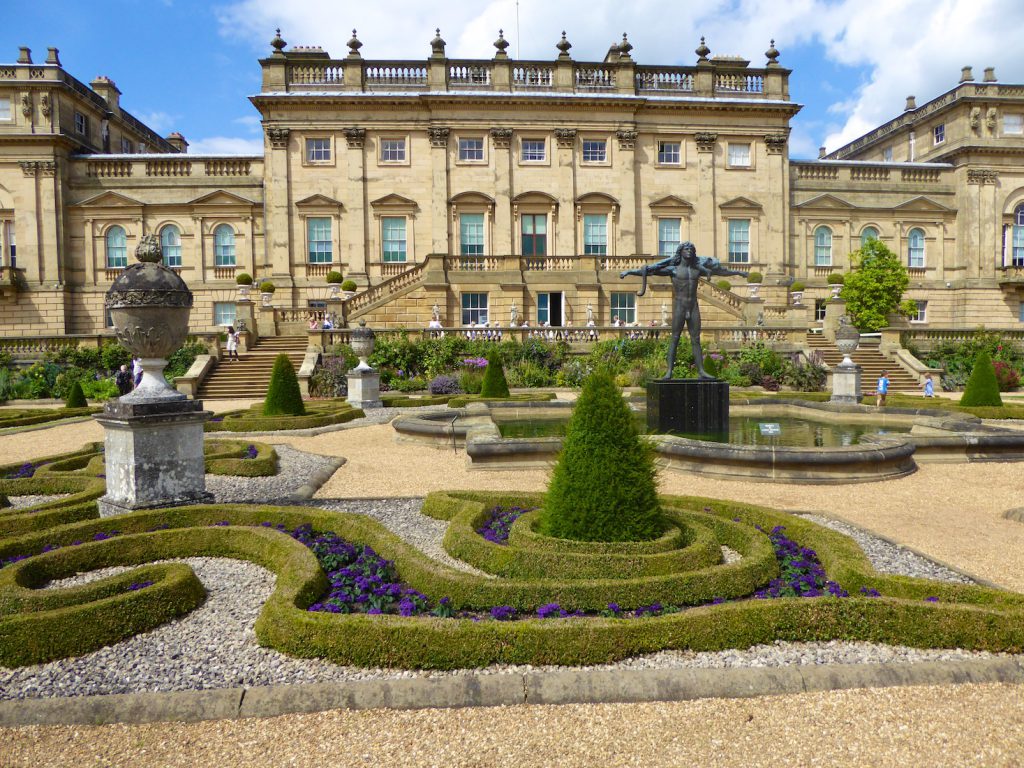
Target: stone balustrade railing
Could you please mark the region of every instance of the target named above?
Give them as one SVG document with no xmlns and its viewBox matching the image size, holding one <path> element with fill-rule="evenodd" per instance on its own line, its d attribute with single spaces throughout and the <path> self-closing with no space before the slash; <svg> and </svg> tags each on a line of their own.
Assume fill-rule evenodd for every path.
<svg viewBox="0 0 1024 768">
<path fill-rule="evenodd" d="M 951 185 L 955 182 L 953 165 L 942 163 L 918 163 L 910 164 L 855 161 L 825 161 L 790 161 L 790 171 L 792 178 L 797 185 L 802 181 L 868 182 L 891 183 L 895 181 L 910 184 L 935 184 L 939 183 Z"/>
<path fill-rule="evenodd" d="M 256 181 L 262 178 L 263 156 L 239 156 L 231 158 L 190 154 L 186 156 L 176 155 L 97 155 L 74 157 L 71 161 L 72 176 L 87 179 L 195 177 L 204 178 L 239 177 L 250 178 Z"/>
<path fill-rule="evenodd" d="M 7 352 L 17 361 L 28 361 L 41 359 L 48 355 L 53 355 L 68 347 L 86 347 L 97 348 L 106 343 L 116 343 L 117 339 L 112 332 L 101 334 L 68 334 L 52 336 L 7 336 L 0 338 L 0 352 Z M 220 348 L 220 332 L 198 332 L 189 334 L 188 341 L 198 340 L 206 344 L 211 354 L 218 355 Z"/>
<path fill-rule="evenodd" d="M 912 344 L 921 349 L 929 350 L 942 343 L 961 343 L 971 340 L 979 331 L 974 329 L 936 328 L 921 328 L 913 327 L 903 330 L 901 335 L 904 347 Z M 986 333 L 996 333 L 1024 350 L 1024 330 L 1018 327 L 1008 328 L 995 328 L 986 326 L 982 331 Z"/>
</svg>

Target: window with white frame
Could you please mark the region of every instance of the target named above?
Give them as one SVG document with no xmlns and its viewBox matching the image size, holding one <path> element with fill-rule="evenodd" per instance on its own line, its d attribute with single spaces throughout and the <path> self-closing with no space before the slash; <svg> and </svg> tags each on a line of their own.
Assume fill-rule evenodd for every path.
<svg viewBox="0 0 1024 768">
<path fill-rule="evenodd" d="M 307 227 L 308 258 L 310 264 L 329 264 L 333 261 L 331 217 L 310 217 L 306 219 Z"/>
<path fill-rule="evenodd" d="M 607 226 L 608 214 L 585 214 L 583 218 L 583 238 L 585 255 L 607 255 L 608 249 Z"/>
<path fill-rule="evenodd" d="M 944 124 L 940 124 L 933 127 L 933 136 L 934 144 L 937 145 L 942 144 L 945 140 L 945 128 Z"/>
<path fill-rule="evenodd" d="M 526 256 L 546 256 L 547 225 L 547 214 L 521 214 L 520 219 L 521 241 L 521 255 Z"/>
<path fill-rule="evenodd" d="M 885 147 L 882 152 L 883 158 L 882 156 L 883 162 L 893 162 L 893 147 Z"/>
<path fill-rule="evenodd" d="M 133 145 L 130 139 L 122 137 L 120 141 L 121 153 L 126 154 L 131 154 L 133 151 Z"/>
<path fill-rule="evenodd" d="M 147 145 L 143 142 L 138 142 L 138 154 L 145 154 L 148 150 Z"/>
<path fill-rule="evenodd" d="M 169 224 L 160 229 L 160 238 L 164 265 L 170 267 L 182 267 L 181 244 L 181 235 L 180 230 L 175 224 Z"/>
<path fill-rule="evenodd" d="M 484 139 L 481 137 L 460 137 L 458 143 L 458 159 L 462 162 L 480 162 L 485 159 L 484 152 Z"/>
<path fill-rule="evenodd" d="M 830 228 L 826 226 L 818 226 L 814 232 L 815 248 L 815 267 L 827 267 L 832 265 L 832 232 Z"/>
<path fill-rule="evenodd" d="M 0 222 L 0 265 L 16 266 L 16 248 L 14 222 L 10 221 Z"/>
<path fill-rule="evenodd" d="M 462 325 L 482 325 L 488 322 L 488 293 L 461 293 Z"/>
<path fill-rule="evenodd" d="M 12 121 L 11 99 L 7 96 L 0 96 L 0 121 Z"/>
<path fill-rule="evenodd" d="M 657 162 L 661 165 L 681 165 L 681 143 L 678 141 L 658 141 L 657 152 Z"/>
<path fill-rule="evenodd" d="M 825 320 L 827 304 L 827 299 L 815 299 L 814 308 L 814 318 L 817 323 Z"/>
<path fill-rule="evenodd" d="M 399 263 L 407 261 L 407 221 L 405 217 L 381 217 L 382 245 L 382 260 L 386 263 Z"/>
<path fill-rule="evenodd" d="M 1011 252 L 1011 265 L 1017 267 L 1024 266 L 1024 203 L 1016 207 L 1014 214 L 1014 223 L 1012 227 Z"/>
<path fill-rule="evenodd" d="M 879 239 L 879 232 L 875 227 L 867 226 L 862 231 L 860 240 L 861 244 L 862 248 L 871 240 L 875 240 Z"/>
<path fill-rule="evenodd" d="M 83 136 L 87 136 L 89 131 L 89 123 L 88 116 L 76 111 L 74 114 L 74 129 L 76 134 Z"/>
<path fill-rule="evenodd" d="M 521 162 L 542 162 L 546 161 L 546 139 L 522 139 L 520 157 Z"/>
<path fill-rule="evenodd" d="M 728 224 L 728 262 L 733 263 L 750 263 L 750 219 L 729 219 Z"/>
<path fill-rule="evenodd" d="M 582 142 L 582 161 L 585 163 L 603 163 L 607 161 L 607 140 L 585 139 Z"/>
<path fill-rule="evenodd" d="M 908 267 L 922 269 L 925 267 L 925 235 L 923 230 L 919 228 L 913 228 L 908 234 Z"/>
<path fill-rule="evenodd" d="M 1020 114 L 1003 114 L 1003 131 L 1004 135 L 1020 135 L 1024 134 L 1024 115 Z"/>
<path fill-rule="evenodd" d="M 727 163 L 728 167 L 739 168 L 747 168 L 751 166 L 751 145 L 748 143 L 728 143 Z"/>
<path fill-rule="evenodd" d="M 923 323 L 927 322 L 927 300 L 915 300 L 916 308 L 916 313 L 909 318 L 910 322 Z"/>
<path fill-rule="evenodd" d="M 404 163 L 407 157 L 406 152 L 406 142 L 405 138 L 387 138 L 381 140 L 380 149 L 380 161 L 384 163 Z"/>
<path fill-rule="evenodd" d="M 215 267 L 236 267 L 235 234 L 232 228 L 226 224 L 222 224 L 215 227 L 214 234 Z"/>
<path fill-rule="evenodd" d="M 658 255 L 663 256 L 672 256 L 675 252 L 681 243 L 681 218 L 658 218 Z"/>
<path fill-rule="evenodd" d="M 305 139 L 305 159 L 307 163 L 327 163 L 331 161 L 331 141 L 329 137 L 312 137 Z"/>
<path fill-rule="evenodd" d="M 236 321 L 236 306 L 234 302 L 214 302 L 213 306 L 214 318 L 214 325 L 219 326 L 234 326 Z"/>
<path fill-rule="evenodd" d="M 636 292 L 611 292 L 611 320 L 626 324 L 633 324 L 636 320 Z"/>
<path fill-rule="evenodd" d="M 127 268 L 127 244 L 126 233 L 123 227 L 116 225 L 109 228 L 106 234 L 106 267 L 109 269 Z"/>
<path fill-rule="evenodd" d="M 480 213 L 459 214 L 460 232 L 460 256 L 482 256 L 484 252 L 484 214 Z"/>
</svg>

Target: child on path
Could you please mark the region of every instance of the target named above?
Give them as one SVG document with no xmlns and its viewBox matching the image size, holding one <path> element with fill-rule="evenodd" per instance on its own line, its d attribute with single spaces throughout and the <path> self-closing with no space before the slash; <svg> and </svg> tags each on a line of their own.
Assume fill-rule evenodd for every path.
<svg viewBox="0 0 1024 768">
<path fill-rule="evenodd" d="M 886 401 L 889 385 L 888 370 L 883 370 L 879 379 L 878 379 L 876 391 L 876 405 L 880 407 L 884 406 Z"/>
<path fill-rule="evenodd" d="M 228 359 L 238 360 L 239 358 L 237 350 L 238 342 L 238 335 L 233 326 L 229 326 L 227 331 L 226 348 Z"/>
<path fill-rule="evenodd" d="M 934 384 L 931 373 L 926 373 L 923 386 L 923 392 L 925 397 L 934 397 Z"/>
</svg>

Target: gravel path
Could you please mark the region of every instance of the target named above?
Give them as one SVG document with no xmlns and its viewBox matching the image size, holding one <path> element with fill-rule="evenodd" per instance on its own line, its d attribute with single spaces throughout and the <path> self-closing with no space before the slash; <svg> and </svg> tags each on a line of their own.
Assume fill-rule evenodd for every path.
<svg viewBox="0 0 1024 768">
<path fill-rule="evenodd" d="M 216 503 L 228 503 L 247 502 L 270 503 L 286 499 L 291 496 L 315 474 L 333 466 L 331 458 L 297 450 L 286 445 L 276 445 L 275 449 L 279 457 L 279 466 L 277 475 L 262 477 L 247 477 L 206 474 L 205 479 L 207 491 L 214 494 Z"/>
<path fill-rule="evenodd" d="M 9 496 L 8 498 L 11 504 L 11 508 L 23 508 L 45 503 L 69 496 L 70 494 L 57 494 L 53 495 L 31 495 Z"/>
</svg>

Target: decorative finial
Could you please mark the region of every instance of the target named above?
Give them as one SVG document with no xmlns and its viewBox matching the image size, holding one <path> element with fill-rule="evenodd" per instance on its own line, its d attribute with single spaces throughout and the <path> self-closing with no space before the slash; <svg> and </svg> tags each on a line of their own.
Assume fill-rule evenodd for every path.
<svg viewBox="0 0 1024 768">
<path fill-rule="evenodd" d="M 349 55 L 348 53 L 349 58 L 360 58 L 359 50 L 363 44 L 358 39 L 356 33 L 356 29 L 352 29 L 352 38 L 348 41 L 347 45 L 350 50 Z"/>
<path fill-rule="evenodd" d="M 281 37 L 281 29 L 277 27 L 275 37 L 270 42 L 271 47 L 274 48 L 274 55 L 279 55 L 283 54 L 283 50 L 287 44 Z"/>
<path fill-rule="evenodd" d="M 493 45 L 498 51 L 496 55 L 497 58 L 503 58 L 507 55 L 505 50 L 509 47 L 509 43 L 503 38 L 503 29 L 499 29 L 499 34 Z"/>
<path fill-rule="evenodd" d="M 779 64 L 777 60 L 780 54 L 780 53 L 775 47 L 775 43 L 774 39 L 770 39 L 770 48 L 764 53 L 768 60 L 767 65 L 772 66 Z"/>
<path fill-rule="evenodd" d="M 705 37 L 701 35 L 699 47 L 694 51 L 698 56 L 698 62 L 708 62 L 708 54 L 711 52 L 705 43 Z"/>
<path fill-rule="evenodd" d="M 162 248 L 159 238 L 154 234 L 146 234 L 141 237 L 135 252 L 135 256 L 139 262 L 146 263 L 146 262 L 160 264 L 163 260 Z"/>
<path fill-rule="evenodd" d="M 634 48 L 627 38 L 627 34 L 623 33 L 622 43 L 618 47 L 619 53 L 621 57 L 625 58 L 629 58 L 629 53 Z"/>
<path fill-rule="evenodd" d="M 568 59 L 569 57 L 568 51 L 572 46 L 566 37 L 566 33 L 563 29 L 560 41 L 556 44 L 556 48 L 560 51 L 559 56 L 560 59 Z"/>
<path fill-rule="evenodd" d="M 440 37 L 440 29 L 436 28 L 435 32 L 437 32 L 431 42 L 432 56 L 437 57 L 443 57 L 444 55 L 446 42 Z"/>
</svg>

